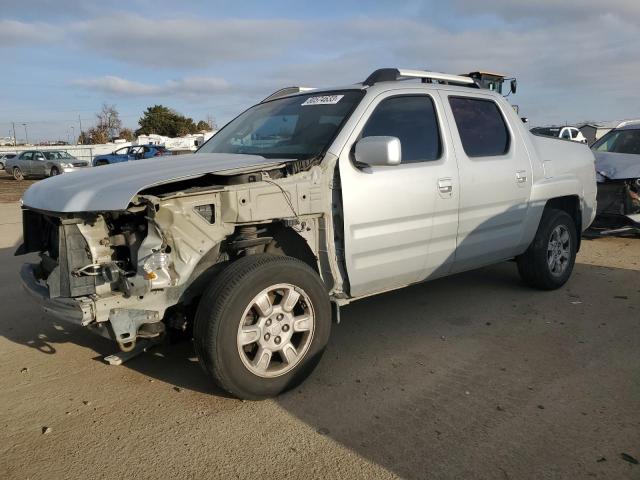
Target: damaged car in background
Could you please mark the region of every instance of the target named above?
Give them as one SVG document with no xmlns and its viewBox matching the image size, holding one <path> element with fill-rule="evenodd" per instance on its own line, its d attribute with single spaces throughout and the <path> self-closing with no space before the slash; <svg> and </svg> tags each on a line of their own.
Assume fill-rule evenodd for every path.
<svg viewBox="0 0 640 480">
<path fill-rule="evenodd" d="M 640 234 L 640 122 L 628 122 L 609 132 L 600 139 L 592 146 L 596 159 L 596 171 L 598 186 L 596 227 L 604 229 L 601 233 L 612 233 L 628 231 L 634 231 Z"/>
<path fill-rule="evenodd" d="M 174 330 L 191 335 L 200 364 L 211 380 L 238 398 L 257 399 L 274 396 L 299 384 L 316 367 L 329 340 L 332 321 L 340 321 L 340 307 L 352 301 L 440 277 L 512 259 L 526 284 L 544 290 L 559 289 L 571 276 L 581 235 L 595 216 L 596 184 L 592 150 L 582 144 L 531 135 L 508 101 L 498 92 L 486 90 L 470 77 L 414 70 L 380 69 L 360 83 L 340 88 L 317 90 L 294 87 L 280 90 L 235 118 L 192 155 L 142 160 L 80 171 L 34 184 L 23 196 L 24 241 L 17 254 L 38 253 L 40 259 L 23 264 L 21 276 L 25 288 L 52 316 L 83 326 L 116 341 L 122 351 L 109 360 L 118 364 Z"/>
</svg>

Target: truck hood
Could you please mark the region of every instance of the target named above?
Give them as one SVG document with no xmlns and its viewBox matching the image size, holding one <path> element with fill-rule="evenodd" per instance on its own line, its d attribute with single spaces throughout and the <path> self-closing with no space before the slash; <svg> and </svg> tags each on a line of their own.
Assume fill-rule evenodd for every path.
<svg viewBox="0 0 640 480">
<path fill-rule="evenodd" d="M 123 210 L 127 208 L 135 195 L 146 188 L 214 173 L 224 173 L 229 174 L 235 171 L 250 171 L 280 164 L 288 160 L 274 160 L 254 155 L 202 153 L 176 156 L 166 156 L 90 168 L 49 178 L 33 184 L 23 195 L 23 205 L 29 208 L 54 212 L 67 213 Z"/>
<path fill-rule="evenodd" d="M 626 154 L 606 152 L 594 152 L 596 159 L 595 165 L 597 173 L 609 179 L 618 180 L 640 178 L 640 155 L 632 154 Z"/>
</svg>

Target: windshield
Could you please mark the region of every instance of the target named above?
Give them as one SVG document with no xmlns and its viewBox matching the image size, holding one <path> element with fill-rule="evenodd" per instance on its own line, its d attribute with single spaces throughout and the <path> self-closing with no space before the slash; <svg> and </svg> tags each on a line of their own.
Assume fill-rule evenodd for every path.
<svg viewBox="0 0 640 480">
<path fill-rule="evenodd" d="M 626 154 L 640 154 L 640 129 L 632 129 L 630 130 L 618 130 L 610 131 L 594 144 L 592 148 L 594 151 L 603 152 L 621 153 Z"/>
<path fill-rule="evenodd" d="M 313 93 L 278 99 L 257 105 L 249 109 L 228 124 L 199 149 L 197 153 L 228 153 L 258 155 L 268 158 L 284 158 L 307 159 L 315 157 L 324 151 L 337 134 L 339 129 L 365 94 L 359 90 Z"/>
</svg>

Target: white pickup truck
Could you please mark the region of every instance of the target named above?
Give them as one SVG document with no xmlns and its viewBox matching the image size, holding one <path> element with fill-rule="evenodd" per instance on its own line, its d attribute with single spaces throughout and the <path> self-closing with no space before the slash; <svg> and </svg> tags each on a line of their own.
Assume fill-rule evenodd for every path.
<svg viewBox="0 0 640 480">
<path fill-rule="evenodd" d="M 469 77 L 413 70 L 381 69 L 371 74 L 364 82 L 339 88 L 316 90 L 291 87 L 277 92 L 235 118 L 191 156 L 157 158 L 85 170 L 39 182 L 29 188 L 23 198 L 24 242 L 15 254 L 40 253 L 40 263 L 23 265 L 21 276 L 25 286 L 51 315 L 86 327 L 115 340 L 123 351 L 138 351 L 173 328 L 191 333 L 201 365 L 214 382 L 239 398 L 256 399 L 277 395 L 302 381 L 318 363 L 328 341 L 332 320 L 339 320 L 339 306 L 364 297 L 514 258 L 523 280 L 534 288 L 553 289 L 562 286 L 571 274 L 582 231 L 593 221 L 596 204 L 594 157 L 586 145 L 531 135 L 503 96 L 481 88 Z"/>
</svg>

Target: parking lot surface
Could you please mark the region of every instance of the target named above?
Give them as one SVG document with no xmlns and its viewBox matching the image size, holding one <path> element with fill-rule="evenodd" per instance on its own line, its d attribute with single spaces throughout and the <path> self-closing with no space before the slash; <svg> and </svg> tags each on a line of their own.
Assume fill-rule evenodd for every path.
<svg viewBox="0 0 640 480">
<path fill-rule="evenodd" d="M 571 281 L 559 291 L 541 292 L 524 287 L 510 262 L 358 301 L 343 309 L 341 325 L 334 325 L 330 345 L 317 371 L 300 388 L 267 402 L 240 402 L 213 388 L 199 369 L 190 342 L 162 346 L 119 367 L 106 365 L 101 357 L 114 352 L 114 345 L 83 330 L 46 318 L 21 290 L 16 273 L 23 259 L 13 257 L 13 244 L 0 248 L 0 407 L 0 479 L 198 478 L 392 478 L 439 479 L 640 478 L 640 466 L 622 458 L 623 453 L 640 459 L 640 239 L 612 238 L 585 241 Z M 1 238 L 15 238 L 20 221 L 0 224 Z"/>
</svg>

